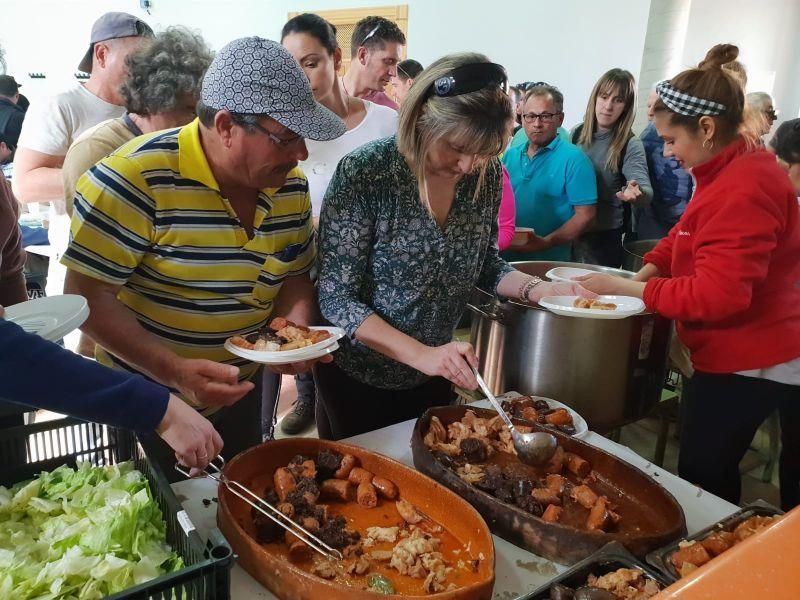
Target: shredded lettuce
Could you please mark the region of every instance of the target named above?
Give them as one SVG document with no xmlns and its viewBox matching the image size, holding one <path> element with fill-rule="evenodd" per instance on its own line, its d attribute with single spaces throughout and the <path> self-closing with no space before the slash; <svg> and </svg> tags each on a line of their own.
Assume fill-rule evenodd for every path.
<svg viewBox="0 0 800 600">
<path fill-rule="evenodd" d="M 0 485 L 0 597 L 18 600 L 94 600 L 113 594 L 183 567 L 183 560 L 166 544 L 166 527 L 159 508 L 151 495 L 146 478 L 130 462 L 100 467 L 81 462 L 75 469 L 63 466 L 8 489 Z"/>
</svg>

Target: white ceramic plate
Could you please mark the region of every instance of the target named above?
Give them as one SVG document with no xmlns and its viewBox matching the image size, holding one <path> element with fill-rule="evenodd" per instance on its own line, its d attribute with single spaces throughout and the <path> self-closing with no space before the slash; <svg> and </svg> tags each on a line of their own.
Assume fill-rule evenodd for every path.
<svg viewBox="0 0 800 600">
<path fill-rule="evenodd" d="M 642 300 L 634 297 L 610 295 L 601 295 L 596 299 L 605 303 L 613 303 L 617 305 L 616 310 L 604 310 L 577 308 L 572 305 L 578 296 L 547 296 L 539 300 L 539 305 L 557 314 L 564 316 L 599 319 L 621 319 L 641 313 L 646 309 Z"/>
<path fill-rule="evenodd" d="M 5 308 L 4 318 L 19 325 L 27 332 L 36 334 L 45 339 L 55 342 L 82 325 L 89 315 L 89 308 L 86 299 L 79 295 L 62 295 L 39 298 Z"/>
<path fill-rule="evenodd" d="M 325 330 L 330 332 L 331 336 L 327 339 L 307 347 L 284 351 L 258 351 L 242 348 L 226 340 L 224 347 L 233 354 L 258 363 L 278 365 L 316 359 L 331 353 L 339 348 L 337 341 L 345 335 L 345 331 L 339 327 L 323 326 L 321 327 L 309 327 L 313 330 Z"/>
<path fill-rule="evenodd" d="M 565 408 L 571 415 L 576 432 L 571 436 L 577 438 L 582 438 L 586 436 L 589 430 L 588 425 L 584 418 L 578 413 L 568 406 L 551 398 L 536 396 L 529 396 L 535 400 L 545 400 L 552 409 Z M 512 400 L 523 395 L 512 390 L 496 397 L 501 403 L 505 400 Z M 488 400 L 482 400 L 473 404 L 485 408 L 493 408 Z"/>
<path fill-rule="evenodd" d="M 547 278 L 554 282 L 573 282 L 575 278 L 586 275 L 596 274 L 599 272 L 587 269 L 570 267 L 557 267 L 548 271 L 545 275 Z"/>
</svg>

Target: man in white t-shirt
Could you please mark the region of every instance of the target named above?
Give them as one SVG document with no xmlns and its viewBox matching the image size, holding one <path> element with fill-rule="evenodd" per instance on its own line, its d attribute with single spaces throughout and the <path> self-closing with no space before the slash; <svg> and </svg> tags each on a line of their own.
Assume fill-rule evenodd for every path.
<svg viewBox="0 0 800 600">
<path fill-rule="evenodd" d="M 126 75 L 125 60 L 128 54 L 139 46 L 144 38 L 153 36 L 152 29 L 143 21 L 128 13 L 112 12 L 101 16 L 93 25 L 89 47 L 78 68 L 91 74 L 85 84 L 76 83 L 73 88 L 42 101 L 32 103 L 24 121 L 14 162 L 13 190 L 18 200 L 24 203 L 51 203 L 49 237 L 53 249 L 48 276 L 47 295 L 62 293 L 64 269 L 59 265 L 60 256 L 67 247 L 69 232 L 69 218 L 66 214 L 61 168 L 69 146 L 85 130 L 103 121 L 122 116 L 125 111 L 119 89 Z"/>
<path fill-rule="evenodd" d="M 398 117 L 397 112 L 385 106 L 365 101 L 366 115 L 361 122 L 338 138 L 323 142 L 306 140 L 308 159 L 299 163 L 308 181 L 313 214 L 316 223 L 320 213 L 323 199 L 329 183 L 338 164 L 342 157 L 359 147 L 374 140 L 393 135 L 397 132 Z"/>
</svg>

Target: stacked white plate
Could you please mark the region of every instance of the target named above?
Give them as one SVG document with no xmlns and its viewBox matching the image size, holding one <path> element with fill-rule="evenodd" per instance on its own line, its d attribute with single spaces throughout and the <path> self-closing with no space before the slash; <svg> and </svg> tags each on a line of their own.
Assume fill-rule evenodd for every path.
<svg viewBox="0 0 800 600">
<path fill-rule="evenodd" d="M 36 334 L 49 341 L 58 341 L 66 335 L 82 325 L 89 315 L 89 307 L 86 299 L 79 295 L 62 295 L 39 298 L 5 308 L 4 319 L 15 323 L 21 327 L 27 332 Z"/>
<path fill-rule="evenodd" d="M 310 327 L 311 330 L 326 330 L 332 335 L 328 338 L 313 345 L 292 350 L 280 351 L 261 351 L 251 350 L 237 346 L 228 339 L 225 343 L 225 348 L 234 355 L 262 364 L 281 365 L 313 360 L 334 352 L 339 348 L 338 340 L 345 336 L 345 331 L 338 327 L 323 326 L 321 327 Z"/>
<path fill-rule="evenodd" d="M 577 277 L 595 274 L 599 274 L 599 272 L 595 270 L 571 267 L 557 267 L 550 270 L 544 275 L 553 282 L 573 282 Z"/>
</svg>

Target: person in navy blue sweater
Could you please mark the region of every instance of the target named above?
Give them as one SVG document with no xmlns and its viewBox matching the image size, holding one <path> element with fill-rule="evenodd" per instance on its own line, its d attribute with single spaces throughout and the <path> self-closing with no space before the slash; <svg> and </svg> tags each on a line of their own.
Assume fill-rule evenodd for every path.
<svg viewBox="0 0 800 600">
<path fill-rule="evenodd" d="M 112 370 L 32 334 L 27 333 L 16 324 L 2 319 L 3 309 L 0 305 L 0 398 L 11 402 L 50 410 L 82 419 L 143 432 L 156 431 L 175 452 L 177 460 L 188 467 L 202 468 L 219 453 L 223 445 L 222 439 L 209 421 L 166 388 L 143 377 Z M 42 376 L 41 365 L 46 365 L 46 377 Z"/>
</svg>

